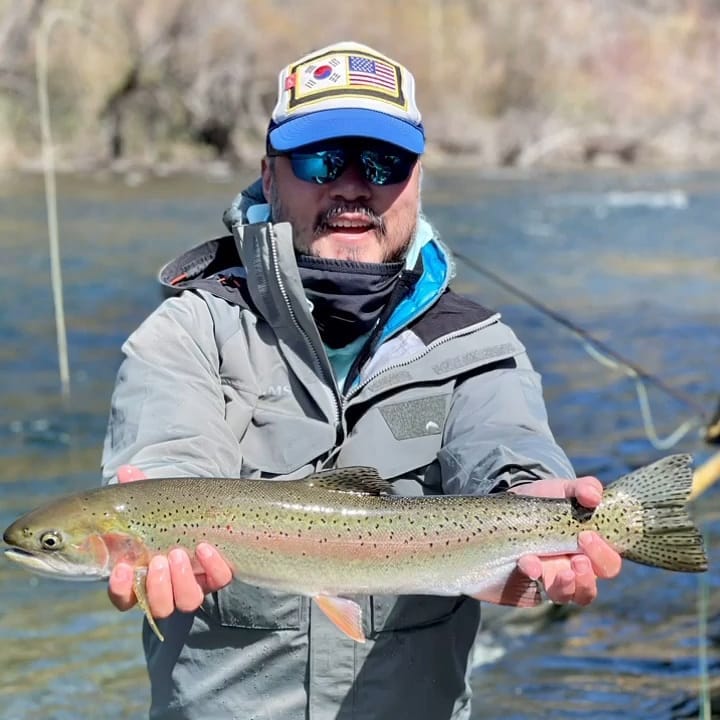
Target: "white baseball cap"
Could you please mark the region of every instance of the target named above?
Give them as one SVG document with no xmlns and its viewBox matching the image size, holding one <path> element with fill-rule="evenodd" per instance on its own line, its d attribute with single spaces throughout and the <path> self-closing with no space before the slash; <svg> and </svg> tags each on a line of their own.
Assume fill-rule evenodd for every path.
<svg viewBox="0 0 720 720">
<path fill-rule="evenodd" d="M 352 42 L 341 42 L 310 53 L 284 68 L 278 76 L 278 99 L 271 116 L 267 139 L 272 149 L 283 152 L 328 139 L 352 136 L 371 138 L 390 143 L 420 155 L 426 147 L 421 115 L 415 100 L 415 85 L 413 75 L 402 65 L 367 46 Z"/>
</svg>

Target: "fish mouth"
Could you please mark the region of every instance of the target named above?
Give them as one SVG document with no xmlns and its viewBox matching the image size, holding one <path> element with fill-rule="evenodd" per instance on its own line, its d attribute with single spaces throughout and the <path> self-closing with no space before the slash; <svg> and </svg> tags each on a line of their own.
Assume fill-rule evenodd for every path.
<svg viewBox="0 0 720 720">
<path fill-rule="evenodd" d="M 20 565 L 27 570 L 39 575 L 60 579 L 84 581 L 89 581 L 105 579 L 109 578 L 109 572 L 101 568 L 75 563 L 68 559 L 61 556 L 49 556 L 43 553 L 31 551 L 19 548 L 10 548 L 4 550 L 5 557 Z"/>
</svg>

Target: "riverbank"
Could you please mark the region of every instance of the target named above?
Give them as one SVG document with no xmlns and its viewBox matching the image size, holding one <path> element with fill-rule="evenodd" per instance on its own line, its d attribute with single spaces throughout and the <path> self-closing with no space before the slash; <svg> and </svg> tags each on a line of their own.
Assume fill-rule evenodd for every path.
<svg viewBox="0 0 720 720">
<path fill-rule="evenodd" d="M 568 128 L 558 134 L 527 145 L 510 160 L 489 156 L 482 147 L 454 145 L 450 147 L 429 137 L 422 163 L 427 170 L 453 168 L 483 171 L 504 170 L 512 173 L 574 171 L 601 169 L 626 169 L 630 171 L 706 171 L 720 168 L 720 143 L 711 138 L 693 137 L 673 137 L 649 140 L 599 135 Z M 131 183 L 147 177 L 161 178 L 181 174 L 194 175 L 222 180 L 240 174 L 253 173 L 258 169 L 265 150 L 263 141 L 247 144 L 243 157 L 217 155 L 200 146 L 186 146 L 178 152 L 150 158 L 139 156 L 110 159 L 106 157 L 79 157 L 58 156 L 54 147 L 52 166 L 57 174 L 88 176 L 100 174 L 124 176 Z M 0 173 L 41 174 L 48 168 L 46 157 L 41 154 L 19 158 L 0 164 Z"/>
<path fill-rule="evenodd" d="M 88 3 L 81 0 L 0 0 L 0 168 L 34 171 L 43 166 L 43 120 L 49 127 L 57 167 L 78 172 L 130 167 L 153 173 L 213 165 L 256 166 L 276 92 L 277 69 L 312 49 L 346 37 L 367 43 L 407 64 L 416 76 L 419 102 L 430 143 L 426 161 L 484 167 L 593 167 L 599 165 L 702 168 L 720 166 L 720 107 L 716 74 L 720 55 L 720 6 L 710 0 L 631 0 L 600 3 L 590 0 L 503 1 L 414 0 L 404 3 L 367 0 L 328 17 L 326 4 L 315 0 L 238 3 L 234 0 L 214 0 L 211 13 L 200 0 L 118 0 L 112 3 Z M 41 93 L 46 91 L 47 108 L 42 109 Z"/>
</svg>

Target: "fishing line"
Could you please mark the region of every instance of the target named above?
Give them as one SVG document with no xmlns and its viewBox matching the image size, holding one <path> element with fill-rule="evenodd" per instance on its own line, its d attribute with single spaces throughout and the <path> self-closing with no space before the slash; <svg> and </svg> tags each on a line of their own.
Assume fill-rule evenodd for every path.
<svg viewBox="0 0 720 720">
<path fill-rule="evenodd" d="M 646 436 L 650 443 L 658 450 L 667 450 L 677 445 L 680 440 L 693 429 L 704 426 L 703 418 L 695 416 L 685 421 L 674 431 L 664 438 L 659 437 L 653 418 L 647 389 L 642 379 L 634 369 L 624 365 L 601 353 L 584 339 L 581 343 L 587 354 L 600 364 L 611 369 L 624 371 L 628 377 L 633 378 L 639 405 L 642 421 Z"/>
<path fill-rule="evenodd" d="M 660 379 L 630 361 L 577 325 L 488 269 L 459 252 L 453 250 L 454 256 L 474 271 L 488 278 L 511 294 L 519 298 L 542 314 L 548 317 L 580 339 L 581 345 L 588 355 L 601 365 L 617 370 L 622 370 L 634 381 L 644 428 L 647 439 L 657 449 L 666 450 L 674 446 L 692 429 L 705 427 L 707 423 L 705 409 L 692 398 L 666 384 Z M 665 393 L 694 411 L 695 415 L 682 423 L 665 438 L 660 438 L 657 433 L 650 406 L 646 384 L 653 385 Z"/>
</svg>

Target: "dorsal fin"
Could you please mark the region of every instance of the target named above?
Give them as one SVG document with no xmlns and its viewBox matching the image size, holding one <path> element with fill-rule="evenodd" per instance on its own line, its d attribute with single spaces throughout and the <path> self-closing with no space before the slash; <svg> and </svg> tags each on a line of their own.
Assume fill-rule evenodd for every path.
<svg viewBox="0 0 720 720">
<path fill-rule="evenodd" d="M 391 491 L 391 483 L 386 480 L 382 479 L 375 468 L 362 466 L 355 466 L 325 470 L 313 473 L 300 481 L 309 486 L 339 492 L 376 495 L 387 494 Z"/>
</svg>

